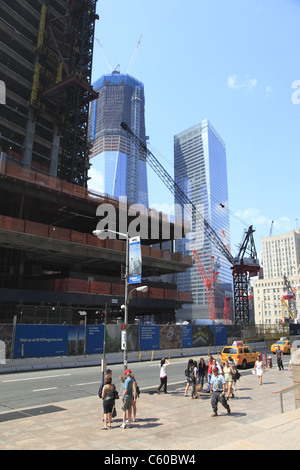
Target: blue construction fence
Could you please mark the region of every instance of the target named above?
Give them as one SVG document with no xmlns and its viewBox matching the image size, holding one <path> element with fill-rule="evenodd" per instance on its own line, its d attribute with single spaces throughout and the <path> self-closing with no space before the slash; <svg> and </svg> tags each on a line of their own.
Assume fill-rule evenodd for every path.
<svg viewBox="0 0 300 470">
<path fill-rule="evenodd" d="M 104 347 L 104 325 L 87 325 L 86 332 L 84 325 L 51 325 L 17 324 L 14 329 L 12 325 L 0 325 L 0 342 L 4 347 L 5 353 L 3 358 L 9 359 L 43 357 L 82 355 L 85 349 L 85 354 L 102 354 Z M 202 326 L 186 325 L 128 325 L 128 351 L 141 351 L 190 348 L 231 344 L 232 340 L 241 338 L 242 332 L 241 327 L 237 325 L 226 325 L 215 324 Z M 105 343 L 105 352 L 121 352 L 121 325 L 109 324 L 106 326 Z"/>
</svg>

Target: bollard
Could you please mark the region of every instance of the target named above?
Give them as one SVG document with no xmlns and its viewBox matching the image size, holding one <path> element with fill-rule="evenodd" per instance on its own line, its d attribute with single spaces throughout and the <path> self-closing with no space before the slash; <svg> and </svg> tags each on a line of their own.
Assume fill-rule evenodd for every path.
<svg viewBox="0 0 300 470">
<path fill-rule="evenodd" d="M 272 368 L 272 358 L 270 355 L 268 358 L 268 367 L 271 368 Z"/>
<path fill-rule="evenodd" d="M 154 351 L 152 351 L 152 354 L 151 361 L 153 361 Z"/>
</svg>

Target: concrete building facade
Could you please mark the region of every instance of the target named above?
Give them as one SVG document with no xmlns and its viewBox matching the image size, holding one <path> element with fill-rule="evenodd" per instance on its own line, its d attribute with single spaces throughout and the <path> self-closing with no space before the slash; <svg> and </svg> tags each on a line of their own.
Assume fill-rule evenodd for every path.
<svg viewBox="0 0 300 470">
<path fill-rule="evenodd" d="M 288 311 L 282 312 L 282 303 L 281 298 L 287 291 L 286 283 L 283 276 L 290 282 L 291 288 L 295 296 L 296 311 L 300 312 L 300 276 L 299 272 L 300 264 L 300 230 L 292 230 L 287 233 L 279 235 L 267 237 L 262 237 L 262 251 L 263 279 L 253 280 L 253 287 L 255 322 L 257 324 L 278 324 L 289 316 Z"/>
</svg>

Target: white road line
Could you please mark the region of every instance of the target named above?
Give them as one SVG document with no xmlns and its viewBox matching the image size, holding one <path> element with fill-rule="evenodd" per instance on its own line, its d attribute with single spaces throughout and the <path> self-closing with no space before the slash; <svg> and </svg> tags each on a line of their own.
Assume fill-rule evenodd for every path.
<svg viewBox="0 0 300 470">
<path fill-rule="evenodd" d="M 70 385 L 70 387 L 81 386 L 93 384 L 100 384 L 100 381 L 95 381 L 97 382 L 82 383 Z"/>
<path fill-rule="evenodd" d="M 9 379 L 3 380 L 0 382 L 4 383 L 15 382 L 23 381 L 36 380 L 52 378 L 63 377 L 69 376 L 72 374 L 63 374 L 59 375 L 55 375 L 38 377 L 33 377 L 18 379 Z"/>
<path fill-rule="evenodd" d="M 41 389 L 31 390 L 34 392 L 38 392 L 50 390 L 54 390 L 58 388 L 57 387 L 53 387 L 51 388 L 47 388 Z"/>
</svg>

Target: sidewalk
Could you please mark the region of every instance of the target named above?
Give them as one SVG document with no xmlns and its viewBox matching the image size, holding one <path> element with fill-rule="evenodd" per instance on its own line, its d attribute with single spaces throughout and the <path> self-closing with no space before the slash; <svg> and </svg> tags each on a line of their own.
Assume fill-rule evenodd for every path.
<svg viewBox="0 0 300 470">
<path fill-rule="evenodd" d="M 272 393 L 293 385 L 292 371 L 278 371 L 277 366 L 267 370 L 263 378 L 263 386 L 259 385 L 257 377 L 247 371 L 241 371 L 242 377 L 238 384 L 234 399 L 230 399 L 231 415 L 227 414 L 226 410 L 219 404 L 219 417 L 211 417 L 210 394 L 202 393 L 200 399 L 196 400 L 184 396 L 184 383 L 169 386 L 169 394 L 156 394 L 153 390 L 143 390 L 137 403 L 137 421 L 132 428 L 121 429 L 122 415 L 120 408 L 121 400 L 117 402 L 117 416 L 113 421 L 111 430 L 102 430 L 102 401 L 96 396 L 50 404 L 46 407 L 33 410 L 20 410 L 8 413 L 0 413 L 0 450 L 102 450 L 110 451 L 177 450 L 210 450 L 214 449 L 255 450 L 300 450 L 300 409 L 296 410 L 293 391 L 283 396 L 284 413 L 280 414 L 280 404 L 279 395 Z"/>
</svg>

